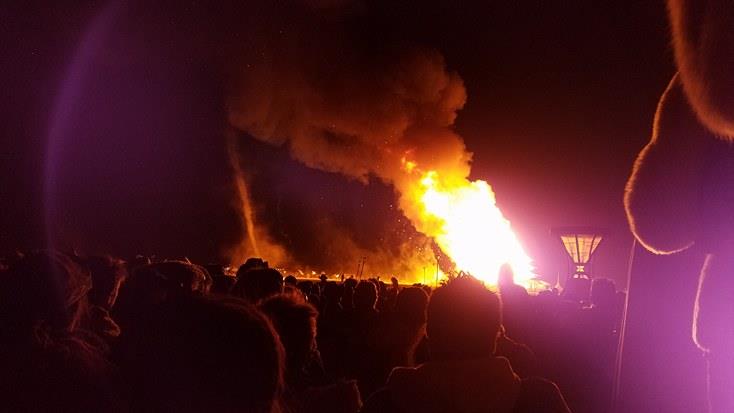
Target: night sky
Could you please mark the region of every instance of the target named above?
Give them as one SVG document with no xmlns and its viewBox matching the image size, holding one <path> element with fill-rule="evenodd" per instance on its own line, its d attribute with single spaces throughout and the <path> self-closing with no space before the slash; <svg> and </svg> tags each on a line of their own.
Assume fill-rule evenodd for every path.
<svg viewBox="0 0 734 413">
<path fill-rule="evenodd" d="M 245 2 L 218 2 L 215 8 L 199 2 L 172 2 L 151 8 L 147 2 L 27 5 L 0 5 L 0 33 L 5 41 L 0 82 L 3 91 L 0 154 L 0 250 L 46 246 L 48 220 L 56 237 L 84 252 L 105 252 L 126 256 L 142 253 L 211 261 L 242 238 L 225 144 L 228 128 L 224 104 L 233 62 L 241 63 L 237 52 L 250 44 L 266 11 L 290 5 L 263 7 Z M 613 2 L 561 1 L 491 2 L 460 6 L 451 1 L 411 2 L 376 1 L 344 6 L 348 2 L 334 1 L 311 12 L 339 14 L 334 8 L 350 7 L 359 38 L 377 53 L 396 42 L 436 49 L 444 56 L 449 69 L 461 75 L 469 96 L 454 125 L 473 155 L 472 178 L 487 180 L 494 188 L 499 205 L 543 275 L 551 279 L 567 269 L 561 244 L 548 233 L 551 226 L 590 225 L 608 228 L 610 237 L 599 248 L 594 273 L 623 282 L 631 240 L 622 205 L 622 191 L 636 154 L 648 140 L 656 102 L 674 71 L 663 1 Z M 320 264 L 325 224 L 339 227 L 367 249 L 387 242 L 404 228 L 391 189 L 374 179 L 368 186 L 335 174 L 310 169 L 291 159 L 286 149 L 271 146 L 238 132 L 241 162 L 249 179 L 260 222 L 301 261 Z M 95 50 L 90 61 L 81 59 L 77 90 L 69 87 L 69 75 L 85 41 Z M 49 155 L 54 160 L 53 175 L 47 178 Z M 296 12 L 282 24 L 298 19 Z"/>
</svg>

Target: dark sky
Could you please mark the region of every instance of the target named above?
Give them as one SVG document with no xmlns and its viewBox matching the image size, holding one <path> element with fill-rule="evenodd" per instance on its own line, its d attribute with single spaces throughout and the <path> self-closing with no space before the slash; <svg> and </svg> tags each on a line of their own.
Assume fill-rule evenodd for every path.
<svg viewBox="0 0 734 413">
<path fill-rule="evenodd" d="M 47 216 L 53 224 L 55 234 L 83 251 L 129 255 L 138 252 L 211 260 L 241 237 L 225 150 L 226 118 L 223 107 L 227 81 L 223 63 L 234 59 L 232 45 L 246 44 L 259 9 L 245 2 L 193 2 L 162 4 L 152 9 L 144 2 L 124 4 L 103 23 L 105 3 L 70 4 L 13 4 L 0 6 L 0 28 L 5 50 L 1 53 L 0 87 L 6 94 L 0 105 L 2 138 L 0 145 L 0 250 L 45 246 Z M 549 228 L 560 225 L 593 225 L 608 228 L 610 237 L 600 246 L 594 272 L 623 282 L 631 238 L 622 209 L 622 190 L 635 155 L 648 139 L 657 99 L 674 71 L 663 2 L 503 1 L 461 6 L 452 1 L 408 2 L 379 1 L 361 4 L 361 30 L 376 50 L 395 42 L 407 42 L 437 49 L 464 81 L 469 97 L 455 124 L 473 155 L 472 177 L 487 180 L 495 190 L 498 202 L 543 275 L 550 277 L 566 269 L 560 242 L 549 235 Z M 277 238 L 304 260 L 319 260 L 318 222 L 337 222 L 368 247 L 380 244 L 400 216 L 390 208 L 392 190 L 376 182 L 367 187 L 334 174 L 311 170 L 290 159 L 286 151 L 241 136 L 242 157 L 262 219 Z M 80 93 L 70 93 L 63 88 L 85 41 L 97 46 L 92 63 L 81 63 Z M 51 152 L 57 164 L 52 183 L 44 196 L 45 170 Z M 59 136 L 50 153 L 48 139 Z M 60 130 L 52 120 L 64 117 Z"/>
</svg>

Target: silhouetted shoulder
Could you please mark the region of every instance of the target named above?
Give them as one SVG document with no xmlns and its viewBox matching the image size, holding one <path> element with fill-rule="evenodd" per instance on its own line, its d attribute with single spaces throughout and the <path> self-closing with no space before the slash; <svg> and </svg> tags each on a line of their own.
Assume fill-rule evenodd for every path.
<svg viewBox="0 0 734 413">
<path fill-rule="evenodd" d="M 522 380 L 520 391 L 513 413 L 571 413 L 559 389 L 553 382 L 540 378 L 530 378 Z M 374 393 L 365 403 L 360 413 L 410 413 L 401 409 L 395 402 L 389 388 L 385 388 Z"/>
<path fill-rule="evenodd" d="M 385 388 L 375 392 L 366 400 L 360 413 L 404 413 L 397 406 L 393 400 L 389 389 Z"/>
<path fill-rule="evenodd" d="M 513 413 L 572 413 L 555 383 L 545 379 L 534 377 L 533 378 L 523 379 L 521 383 L 519 395 Z"/>
</svg>

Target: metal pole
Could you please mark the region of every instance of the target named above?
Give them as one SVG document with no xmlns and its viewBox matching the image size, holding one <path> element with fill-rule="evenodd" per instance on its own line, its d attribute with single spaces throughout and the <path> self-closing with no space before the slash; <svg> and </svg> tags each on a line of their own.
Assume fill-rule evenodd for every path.
<svg viewBox="0 0 734 413">
<path fill-rule="evenodd" d="M 365 264 L 366 262 L 366 258 L 368 257 L 362 257 L 361 260 L 361 268 L 359 272 L 359 277 L 360 281 L 361 281 L 364 269 Z"/>
<path fill-rule="evenodd" d="M 436 255 L 436 280 L 435 285 L 436 289 L 438 287 L 439 279 L 439 257 L 440 256 Z"/>
<path fill-rule="evenodd" d="M 627 274 L 627 290 L 624 304 L 617 349 L 614 378 L 612 400 L 612 407 L 611 411 L 616 413 L 621 412 L 619 403 L 621 383 L 620 382 L 621 378 L 623 355 L 625 335 L 627 326 L 628 306 L 630 298 L 631 277 L 636 245 L 636 238 L 633 237 L 633 241 L 629 256 Z"/>
</svg>

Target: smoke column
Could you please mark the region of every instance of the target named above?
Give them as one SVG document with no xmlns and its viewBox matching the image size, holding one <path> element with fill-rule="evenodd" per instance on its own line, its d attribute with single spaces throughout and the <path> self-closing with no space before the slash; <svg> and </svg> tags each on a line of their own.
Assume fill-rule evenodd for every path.
<svg viewBox="0 0 734 413">
<path fill-rule="evenodd" d="M 245 228 L 252 250 L 255 255 L 260 256 L 261 253 L 259 249 L 255 233 L 255 227 L 253 219 L 253 213 L 251 203 L 246 184 L 240 165 L 239 159 L 237 155 L 236 144 L 235 138 L 231 134 L 227 138 L 227 150 L 229 161 L 234 173 L 235 184 L 242 214 L 244 220 Z"/>
<path fill-rule="evenodd" d="M 238 244 L 227 254 L 230 258 L 231 264 L 236 266 L 241 264 L 249 257 L 265 257 L 279 264 L 284 264 L 290 261 L 286 252 L 282 247 L 272 242 L 265 231 L 256 224 L 255 213 L 250 197 L 246 180 L 241 167 L 237 147 L 236 134 L 231 131 L 227 131 L 227 151 L 229 162 L 233 172 L 238 204 L 234 206 L 241 212 L 243 230 L 246 234 L 248 243 Z"/>
</svg>

